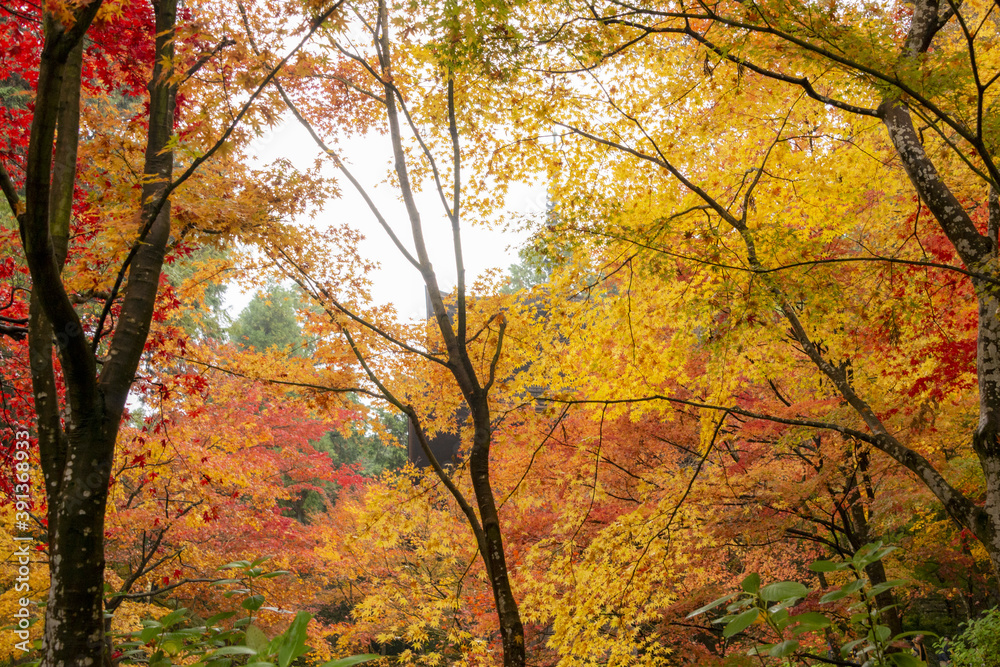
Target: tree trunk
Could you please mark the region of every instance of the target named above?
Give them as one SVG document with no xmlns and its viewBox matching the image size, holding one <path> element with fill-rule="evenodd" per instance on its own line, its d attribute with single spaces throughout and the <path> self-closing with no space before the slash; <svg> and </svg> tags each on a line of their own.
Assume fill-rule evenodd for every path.
<svg viewBox="0 0 1000 667">
<path fill-rule="evenodd" d="M 1000 433 L 1000 319 L 998 313 L 1000 302 L 991 292 L 995 287 L 988 288 L 984 286 L 978 289 L 978 301 L 977 366 L 980 396 L 980 418 L 971 442 L 983 469 L 986 485 L 985 501 L 983 509 L 988 522 L 972 531 L 983 543 L 990 555 L 995 576 L 1000 580 L 1000 445 L 997 438 Z M 991 249 L 992 266 L 996 266 L 996 243 L 994 237 Z"/>
<path fill-rule="evenodd" d="M 56 526 L 50 526 L 50 581 L 43 650 L 43 665 L 95 665 L 103 662 L 104 642 L 103 619 L 104 549 L 104 518 L 114 440 L 103 437 L 100 414 L 73 428 L 67 440 L 70 454 L 67 459 L 62 488 L 56 498 L 49 499 L 56 502 Z"/>
<path fill-rule="evenodd" d="M 505 667 L 523 667 L 525 663 L 524 631 L 517 603 L 510 584 L 497 508 L 490 480 L 489 460 L 492 441 L 492 427 L 488 399 L 502 345 L 505 321 L 501 322 L 494 362 L 488 378 L 478 377 L 468 347 L 466 317 L 466 293 L 460 228 L 461 156 L 452 79 L 448 79 L 448 112 L 454 174 L 451 208 L 448 213 L 452 228 L 457 278 L 456 326 L 452 325 L 452 319 L 443 299 L 425 243 L 420 213 L 411 187 L 403 145 L 396 99 L 400 92 L 392 85 L 390 23 L 386 1 L 378 2 L 379 20 L 374 36 L 384 79 L 385 103 L 398 183 L 411 226 L 416 257 L 408 257 L 421 273 L 436 323 L 444 341 L 448 359 L 447 364 L 470 411 L 474 428 L 473 446 L 469 457 L 470 471 L 478 516 L 436 460 L 423 433 L 417 433 L 435 472 L 460 504 L 476 537 L 493 591 L 503 647 L 503 663 Z M 413 409 L 388 396 L 403 411 L 419 429 L 419 421 Z"/>
<path fill-rule="evenodd" d="M 100 342 L 89 342 L 60 277 L 66 257 L 74 189 L 79 121 L 80 73 L 84 35 L 102 2 L 97 0 L 77 10 L 68 30 L 52 14 L 45 14 L 45 42 L 41 57 L 25 180 L 25 210 L 18 218 L 24 250 L 33 283 L 29 324 L 29 353 L 38 426 L 39 449 L 48 502 L 50 582 L 41 664 L 47 667 L 68 665 L 91 666 L 106 662 L 103 610 L 104 566 L 104 522 L 115 444 L 127 396 L 148 335 L 170 223 L 169 205 L 162 198 L 172 175 L 173 153 L 164 150 L 173 130 L 175 89 L 171 81 L 176 0 L 156 1 L 156 58 L 150 86 L 150 113 L 141 222 L 144 230 L 133 254 L 118 327 L 108 348 L 109 360 L 98 377 L 95 351 Z M 65 383 L 66 404 L 60 409 L 52 357 L 54 338 Z"/>
<path fill-rule="evenodd" d="M 872 541 L 868 520 L 856 484 L 848 499 L 850 505 L 850 524 L 846 526 L 848 539 L 854 552 Z M 900 634 L 903 630 L 902 623 L 892 590 L 886 590 L 876 595 L 876 603 L 881 611 L 881 620 L 889 628 L 893 636 Z M 872 563 L 865 568 L 865 572 L 872 587 L 884 583 L 888 580 L 883 562 L 879 560 Z"/>
<path fill-rule="evenodd" d="M 503 667 L 523 667 L 525 660 L 524 629 L 510 584 L 498 514 L 490 481 L 489 454 L 492 438 L 489 410 L 485 394 L 473 407 L 474 440 L 470 458 L 470 473 L 480 516 L 486 550 L 483 556 L 491 584 L 498 616 L 503 649 Z"/>
</svg>

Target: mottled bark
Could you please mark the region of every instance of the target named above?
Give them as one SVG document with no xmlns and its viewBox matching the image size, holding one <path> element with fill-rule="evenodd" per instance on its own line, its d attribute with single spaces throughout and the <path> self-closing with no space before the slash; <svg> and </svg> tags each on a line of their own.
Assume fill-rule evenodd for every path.
<svg viewBox="0 0 1000 667">
<path fill-rule="evenodd" d="M 126 398 L 147 337 L 169 228 L 169 206 L 162 206 L 134 258 L 119 325 L 109 349 L 110 361 L 98 377 L 96 358 L 60 276 L 66 257 L 75 182 L 80 106 L 80 68 L 84 35 L 101 4 L 98 0 L 78 10 L 72 28 L 68 30 L 47 13 L 26 169 L 25 210 L 18 218 L 23 246 L 33 283 L 29 325 L 29 348 L 42 466 L 49 506 L 50 585 L 43 642 L 43 666 L 96 665 L 106 661 L 103 613 L 104 555 L 104 518 L 115 443 Z M 157 59 L 152 79 L 146 173 L 152 176 L 142 190 L 146 217 L 171 176 L 173 154 L 164 150 L 173 128 L 174 91 L 170 82 L 176 0 L 156 1 Z M 65 404 L 60 410 L 52 358 L 54 340 L 65 383 Z"/>
<path fill-rule="evenodd" d="M 995 570 L 1000 571 L 1000 446 L 998 439 L 1000 428 L 1000 306 L 995 285 L 973 277 L 978 309 L 977 345 L 977 371 L 979 394 L 979 421 L 972 438 L 972 445 L 981 465 L 986 483 L 985 503 L 982 508 L 970 508 L 967 503 L 931 488 L 956 520 L 970 529 L 984 545 L 990 554 Z M 996 233 L 1000 220 L 1000 209 L 996 201 L 996 184 L 989 185 L 987 193 L 989 220 L 986 235 L 982 234 L 943 178 L 924 148 L 920 135 L 916 132 L 908 105 L 896 95 L 883 100 L 878 111 L 903 166 L 917 192 L 951 242 L 962 262 L 977 275 L 995 276 L 998 270 Z M 940 17 L 938 4 L 932 0 L 920 0 L 915 4 L 911 26 L 901 56 L 902 60 L 918 58 L 927 50 L 948 17 Z"/>
</svg>

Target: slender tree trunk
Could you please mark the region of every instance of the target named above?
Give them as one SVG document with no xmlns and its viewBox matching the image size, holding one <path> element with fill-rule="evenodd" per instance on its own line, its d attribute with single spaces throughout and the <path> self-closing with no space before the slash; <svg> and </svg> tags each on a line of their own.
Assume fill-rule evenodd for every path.
<svg viewBox="0 0 1000 667">
<path fill-rule="evenodd" d="M 848 498 L 850 505 L 850 525 L 846 526 L 848 539 L 854 552 L 872 541 L 869 523 L 858 487 L 856 483 Z M 882 621 L 891 631 L 893 636 L 897 635 L 903 631 L 901 618 L 895 605 L 895 596 L 891 590 L 880 592 L 876 597 L 876 602 L 879 608 L 884 610 L 882 614 Z M 873 587 L 888 581 L 883 562 L 879 560 L 867 566 L 865 570 L 870 583 Z M 863 464 L 866 470 L 867 465 Z"/>
<path fill-rule="evenodd" d="M 511 589 L 498 513 L 490 481 L 489 454 L 492 438 L 492 430 L 486 397 L 484 394 L 472 408 L 474 431 L 473 447 L 470 456 L 470 473 L 480 516 L 486 551 L 483 555 L 494 596 L 500 628 L 503 651 L 504 667 L 522 667 L 525 663 L 524 631 L 517 603 Z"/>
<path fill-rule="evenodd" d="M 490 479 L 489 460 L 492 441 L 492 427 L 488 399 L 493 380 L 494 364 L 487 380 L 478 376 L 468 349 L 466 314 L 466 295 L 460 223 L 461 173 L 461 155 L 454 97 L 454 82 L 448 74 L 448 111 L 454 173 L 451 207 L 448 213 L 452 228 L 457 281 L 456 326 L 453 326 L 448 309 L 445 305 L 425 243 L 420 213 L 410 183 L 402 141 L 397 104 L 398 91 L 392 83 L 391 48 L 389 37 L 390 18 L 385 0 L 380 0 L 378 26 L 373 34 L 383 72 L 386 109 L 397 177 L 411 227 L 416 253 L 414 264 L 421 272 L 435 320 L 443 338 L 448 357 L 448 366 L 470 410 L 474 428 L 473 445 L 469 460 L 478 517 L 434 458 L 421 433 L 422 444 L 436 472 L 462 506 L 476 535 L 494 596 L 503 647 L 503 663 L 505 667 L 525 667 L 524 631 L 517 603 L 510 584 L 497 508 Z M 398 407 L 404 410 L 416 425 L 417 421 L 414 410 L 393 399 Z M 499 359 L 503 340 L 503 323 L 495 353 Z"/>
</svg>

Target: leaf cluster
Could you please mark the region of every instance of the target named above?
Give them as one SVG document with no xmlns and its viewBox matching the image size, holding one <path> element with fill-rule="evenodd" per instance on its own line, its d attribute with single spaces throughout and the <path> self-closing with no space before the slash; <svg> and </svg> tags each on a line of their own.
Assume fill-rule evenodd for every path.
<svg viewBox="0 0 1000 667">
<path fill-rule="evenodd" d="M 756 572 L 743 578 L 741 590 L 714 601 L 690 613 L 687 618 L 696 617 L 725 604 L 726 614 L 712 621 L 723 625 L 722 636 L 729 639 L 743 632 L 759 621 L 764 623 L 777 641 L 756 645 L 750 650 L 749 655 L 765 655 L 787 661 L 805 651 L 799 636 L 808 633 L 814 633 L 830 627 L 834 622 L 824 614 L 814 611 L 792 614 L 790 610 L 801 604 L 809 596 L 810 590 L 800 583 L 789 581 L 776 582 L 761 586 L 761 578 Z M 861 637 L 843 644 L 840 655 L 845 658 L 858 657 L 866 667 L 919 667 L 925 663 L 904 652 L 892 650 L 901 639 L 923 633 L 910 631 L 893 636 L 890 628 L 881 622 L 887 607 L 879 608 L 875 597 L 904 584 L 905 580 L 891 580 L 873 586 L 865 573 L 865 569 L 896 549 L 878 542 L 865 545 L 846 561 L 817 560 L 808 566 L 811 571 L 824 573 L 847 572 L 852 579 L 819 598 L 819 604 L 830 604 L 850 597 L 855 600 L 848 608 L 850 625 Z"/>
</svg>

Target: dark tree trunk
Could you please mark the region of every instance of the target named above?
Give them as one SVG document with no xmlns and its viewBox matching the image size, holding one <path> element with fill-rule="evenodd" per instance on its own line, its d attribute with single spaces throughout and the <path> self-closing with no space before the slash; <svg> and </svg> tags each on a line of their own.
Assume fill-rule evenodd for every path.
<svg viewBox="0 0 1000 667">
<path fill-rule="evenodd" d="M 852 487 L 847 499 L 850 506 L 849 514 L 845 518 L 850 518 L 845 527 L 847 536 L 852 548 L 856 552 L 867 544 L 873 541 L 867 514 L 856 475 L 847 481 Z M 890 589 L 876 595 L 876 603 L 882 611 L 881 616 L 882 621 L 891 631 L 894 637 L 903 631 L 901 618 L 895 604 L 895 596 Z M 880 559 L 867 566 L 865 571 L 871 585 L 875 587 L 887 581 L 884 563 Z M 858 473 L 863 477 L 868 475 L 868 454 L 861 451 L 858 463 Z M 868 501 L 874 500 L 871 496 Z"/>
<path fill-rule="evenodd" d="M 519 667 L 525 665 L 524 631 L 517 604 L 510 585 L 499 518 L 490 481 L 489 454 L 492 437 L 492 428 L 485 393 L 473 408 L 474 440 L 469 462 L 471 477 L 482 526 L 486 551 L 483 555 L 494 596 L 500 629 L 505 667 Z"/>
<path fill-rule="evenodd" d="M 67 30 L 51 15 L 45 14 L 45 33 L 26 168 L 25 209 L 18 217 L 24 251 L 33 282 L 29 327 L 29 354 L 38 424 L 39 451 L 48 502 L 50 581 L 41 664 L 92 666 L 106 662 L 103 613 L 104 557 L 104 522 L 114 450 L 125 402 L 148 335 L 170 223 L 169 205 L 162 199 L 172 174 L 173 155 L 165 149 L 173 129 L 175 91 L 170 81 L 176 0 L 156 1 L 156 59 L 150 86 L 150 112 L 142 216 L 144 236 L 137 240 L 128 275 L 119 324 L 107 349 L 109 359 L 98 376 L 95 352 L 99 342 L 89 342 L 60 277 L 66 257 L 75 180 L 80 107 L 80 73 L 84 35 L 102 2 L 98 0 L 76 11 L 74 26 Z M 66 403 L 60 407 L 52 353 L 54 340 L 64 378 Z"/>
<path fill-rule="evenodd" d="M 421 219 L 409 178 L 402 141 L 397 103 L 398 92 L 392 84 L 391 51 L 388 31 L 390 24 L 386 3 L 382 0 L 379 4 L 379 26 L 374 36 L 384 77 L 385 103 L 395 163 L 395 170 L 411 227 L 416 253 L 410 260 L 421 272 L 436 323 L 444 341 L 449 368 L 471 414 L 474 430 L 473 446 L 469 458 L 470 471 L 476 508 L 472 508 L 434 456 L 414 410 L 389 395 L 390 400 L 407 414 L 418 431 L 419 441 L 433 468 L 459 503 L 475 535 L 492 588 L 503 646 L 503 663 L 505 667 L 523 667 L 525 663 L 524 629 L 508 573 L 499 518 L 490 478 L 490 451 L 492 443 L 492 428 L 489 399 L 497 361 L 501 353 L 506 322 L 501 318 L 494 360 L 487 378 L 478 376 L 468 348 L 466 313 L 466 292 L 460 228 L 461 158 L 454 94 L 454 81 L 448 78 L 448 112 L 454 174 L 451 208 L 448 212 L 452 228 L 457 280 L 454 324 L 443 299 L 425 244 Z"/>
</svg>

